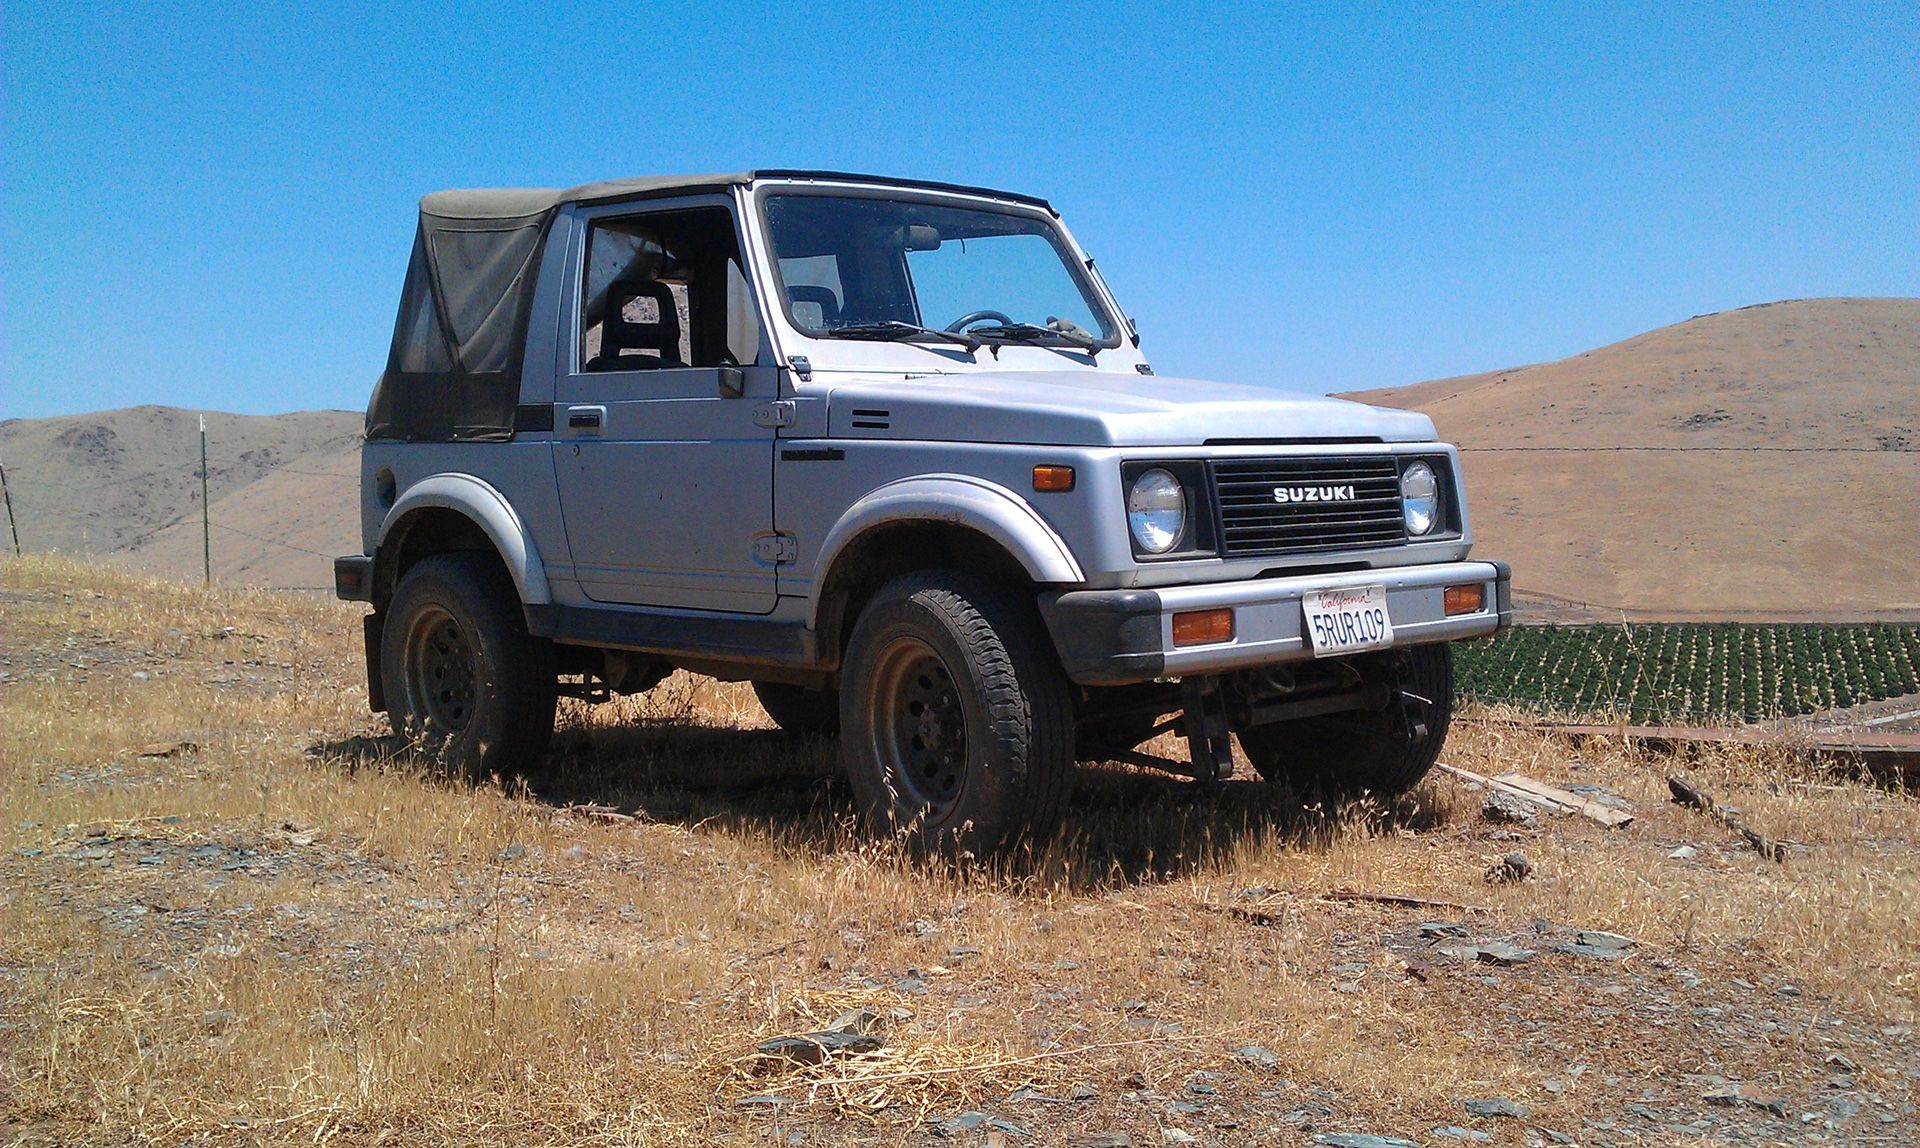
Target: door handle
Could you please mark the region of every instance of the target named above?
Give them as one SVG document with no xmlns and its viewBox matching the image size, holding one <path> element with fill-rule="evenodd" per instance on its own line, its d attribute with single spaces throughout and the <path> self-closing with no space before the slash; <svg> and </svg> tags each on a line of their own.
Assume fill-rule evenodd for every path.
<svg viewBox="0 0 1920 1148">
<path fill-rule="evenodd" d="M 603 426 L 606 413 L 605 406 L 569 406 L 567 413 L 567 425 L 570 430 L 600 430 Z"/>
</svg>

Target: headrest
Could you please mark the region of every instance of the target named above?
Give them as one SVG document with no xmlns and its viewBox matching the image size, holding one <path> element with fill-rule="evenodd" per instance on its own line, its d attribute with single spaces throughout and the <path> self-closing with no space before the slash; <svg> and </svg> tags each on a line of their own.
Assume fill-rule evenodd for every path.
<svg viewBox="0 0 1920 1148">
<path fill-rule="evenodd" d="M 607 289 L 601 336 L 601 355 L 610 360 L 616 360 L 625 349 L 650 349 L 659 352 L 661 365 L 679 366 L 680 328 L 678 309 L 674 294 L 666 283 L 657 280 L 636 278 L 616 280 Z M 627 304 L 638 299 L 653 300 L 656 315 L 650 320 L 637 320 L 627 317 Z"/>
</svg>

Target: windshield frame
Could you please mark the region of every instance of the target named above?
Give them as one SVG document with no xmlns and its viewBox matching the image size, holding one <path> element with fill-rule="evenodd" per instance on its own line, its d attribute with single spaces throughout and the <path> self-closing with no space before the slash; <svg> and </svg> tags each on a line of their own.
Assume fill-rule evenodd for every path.
<svg viewBox="0 0 1920 1148">
<path fill-rule="evenodd" d="M 1097 321 L 1108 330 L 1088 347 L 1061 341 L 983 340 L 984 349 L 1024 348 L 1077 354 L 1102 353 L 1123 347 L 1130 341 L 1131 326 L 1099 275 L 1092 273 L 1090 261 L 1048 206 L 1019 199 L 945 191 L 906 185 L 776 180 L 755 184 L 749 195 L 757 239 L 755 246 L 770 286 L 766 310 L 783 331 L 810 343 L 844 347 L 857 341 L 836 338 L 829 329 L 804 327 L 795 317 L 767 214 L 767 201 L 776 196 L 814 196 L 826 198 L 884 200 L 917 203 L 1019 217 L 1039 223 L 1068 276 Z M 961 351 L 958 346 L 935 341 L 905 340 L 885 345 Z"/>
</svg>

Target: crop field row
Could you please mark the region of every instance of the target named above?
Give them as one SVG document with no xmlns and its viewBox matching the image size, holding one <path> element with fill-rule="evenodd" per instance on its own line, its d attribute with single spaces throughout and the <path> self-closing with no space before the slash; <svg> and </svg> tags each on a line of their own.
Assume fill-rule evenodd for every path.
<svg viewBox="0 0 1920 1148">
<path fill-rule="evenodd" d="M 1791 624 L 1678 623 L 1664 624 L 1517 627 L 1490 640 L 1458 647 L 1456 667 L 1460 692 L 1485 700 L 1510 702 L 1562 717 L 1623 717 L 1642 723 L 1753 721 L 1792 716 L 1920 692 L 1920 626 L 1881 624 L 1839 625 Z"/>
</svg>

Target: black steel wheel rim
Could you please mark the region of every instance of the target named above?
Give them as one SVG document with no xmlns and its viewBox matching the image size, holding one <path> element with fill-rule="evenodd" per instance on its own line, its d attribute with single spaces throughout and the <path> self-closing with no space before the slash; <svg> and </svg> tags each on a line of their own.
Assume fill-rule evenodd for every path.
<svg viewBox="0 0 1920 1148">
<path fill-rule="evenodd" d="M 428 733 L 457 734 L 471 722 L 477 696 L 478 666 L 474 647 L 453 614 L 438 606 L 427 606 L 416 614 L 409 628 L 406 649 L 406 682 L 410 712 Z"/>
<path fill-rule="evenodd" d="M 932 646 L 916 637 L 902 635 L 888 643 L 878 655 L 869 704 L 874 751 L 895 799 L 896 807 L 909 818 L 923 814 L 928 821 L 939 822 L 956 805 L 965 787 L 968 757 L 966 717 L 959 687 L 946 663 Z"/>
</svg>

